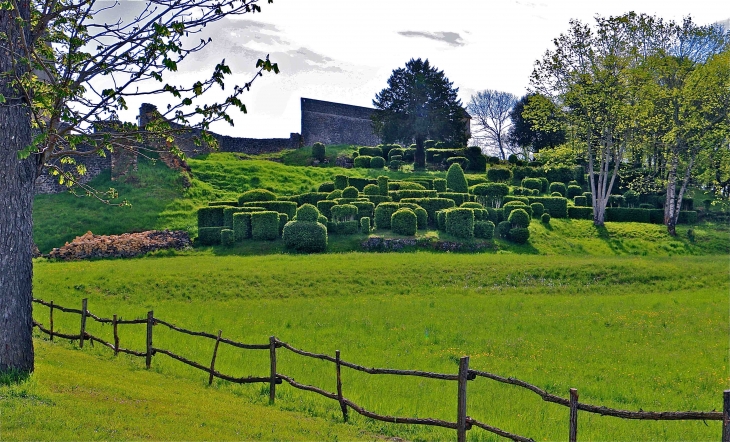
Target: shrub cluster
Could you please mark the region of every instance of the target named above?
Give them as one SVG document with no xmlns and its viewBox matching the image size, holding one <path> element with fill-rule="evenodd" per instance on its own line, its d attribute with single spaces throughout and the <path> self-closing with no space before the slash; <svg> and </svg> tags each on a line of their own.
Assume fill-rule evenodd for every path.
<svg viewBox="0 0 730 442">
<path fill-rule="evenodd" d="M 250 202 L 263 201 L 275 201 L 277 198 L 276 194 L 268 190 L 262 189 L 254 189 L 243 193 L 239 196 L 238 201 L 238 206 L 244 206 L 244 203 Z"/>
<path fill-rule="evenodd" d="M 327 193 L 331 192 L 335 190 L 334 183 L 332 182 L 323 182 L 318 188 L 318 192 L 322 192 Z"/>
<path fill-rule="evenodd" d="M 360 220 L 360 228 L 361 232 L 366 234 L 370 232 L 372 226 L 371 223 L 371 218 L 369 217 L 361 217 Z"/>
<path fill-rule="evenodd" d="M 561 182 L 551 182 L 549 188 L 549 192 L 550 190 L 551 194 L 555 192 L 559 193 L 561 196 L 565 197 L 567 193 L 567 189 L 565 184 Z"/>
<path fill-rule="evenodd" d="M 252 238 L 255 240 L 276 240 L 279 236 L 279 213 L 275 211 L 265 211 L 261 212 L 255 212 L 251 213 L 251 226 Z"/>
<path fill-rule="evenodd" d="M 529 203 L 533 203 L 538 202 L 543 204 L 545 211 L 550 214 L 554 218 L 568 218 L 567 206 L 567 199 L 560 197 L 529 197 L 528 199 Z"/>
<path fill-rule="evenodd" d="M 354 220 L 358 213 L 358 209 L 355 205 L 349 204 L 341 204 L 334 206 L 330 209 L 332 221 L 341 222 Z"/>
<path fill-rule="evenodd" d="M 463 238 L 468 239 L 474 237 L 474 214 L 473 210 L 466 208 L 453 208 L 446 211 L 445 216 L 445 225 L 447 233 L 459 238 Z"/>
<path fill-rule="evenodd" d="M 522 181 L 522 187 L 530 189 L 537 190 L 538 192 L 542 191 L 542 183 L 540 179 L 538 178 L 524 178 Z"/>
<path fill-rule="evenodd" d="M 325 146 L 323 143 L 319 142 L 315 142 L 312 146 L 312 157 L 319 161 L 324 161 L 325 157 Z"/>
<path fill-rule="evenodd" d="M 530 204 L 530 208 L 532 209 L 532 217 L 536 218 L 541 217 L 545 210 L 543 204 L 539 202 L 535 202 Z"/>
<path fill-rule="evenodd" d="M 221 236 L 222 226 L 218 227 L 198 227 L 198 237 L 197 242 L 203 245 L 213 245 L 220 244 Z"/>
<path fill-rule="evenodd" d="M 400 203 L 413 203 L 423 208 L 427 212 L 428 218 L 428 222 L 433 225 L 437 224 L 436 212 L 439 210 L 451 208 L 455 207 L 455 203 L 454 200 L 445 198 L 403 198 Z M 376 206 L 376 226 L 377 224 L 377 208 Z"/>
<path fill-rule="evenodd" d="M 370 168 L 373 169 L 381 169 L 385 167 L 385 161 L 384 157 L 376 156 L 371 158 L 370 163 Z"/>
<path fill-rule="evenodd" d="M 349 184 L 347 175 L 336 175 L 334 178 L 334 186 L 336 190 L 342 190 L 346 188 Z"/>
<path fill-rule="evenodd" d="M 394 202 L 386 202 L 378 205 L 375 209 L 375 225 L 377 229 L 391 229 L 391 218 L 393 213 L 399 209 L 399 204 Z"/>
<path fill-rule="evenodd" d="M 252 202 L 247 202 L 242 205 L 244 207 L 261 207 L 266 209 L 270 211 L 275 211 L 280 213 L 284 213 L 288 215 L 290 219 L 293 219 L 296 213 L 297 206 L 297 202 L 287 201 L 254 201 Z"/>
<path fill-rule="evenodd" d="M 485 207 L 489 206 L 497 208 L 501 206 L 504 198 L 509 194 L 509 187 L 503 183 L 486 183 L 484 184 L 477 184 L 471 188 L 471 193 L 475 195 L 477 201 Z"/>
<path fill-rule="evenodd" d="M 459 206 L 465 202 L 470 201 L 470 195 L 467 193 L 445 192 L 432 195 L 435 197 L 450 199 L 454 201 L 456 206 Z"/>
<path fill-rule="evenodd" d="M 582 187 L 578 185 L 568 185 L 567 190 L 567 198 L 572 199 L 577 196 L 582 195 L 583 191 Z"/>
<path fill-rule="evenodd" d="M 474 236 L 477 238 L 485 239 L 489 240 L 493 239 L 495 228 L 495 224 L 491 221 L 475 221 L 474 226 Z"/>
<path fill-rule="evenodd" d="M 578 206 L 576 207 L 568 207 L 568 217 L 572 219 L 580 219 L 593 220 L 593 207 L 586 207 Z"/>
<path fill-rule="evenodd" d="M 417 218 L 415 213 L 411 209 L 405 208 L 400 208 L 391 215 L 391 229 L 397 234 L 411 236 L 415 235 L 417 228 Z"/>
<path fill-rule="evenodd" d="M 224 208 L 227 206 L 216 206 L 212 207 L 204 207 L 199 209 L 197 214 L 198 216 L 198 228 L 215 227 L 220 227 L 224 226 Z"/>
<path fill-rule="evenodd" d="M 207 203 L 209 207 L 220 206 L 229 206 L 234 207 L 238 206 L 238 201 L 212 201 Z"/>
</svg>

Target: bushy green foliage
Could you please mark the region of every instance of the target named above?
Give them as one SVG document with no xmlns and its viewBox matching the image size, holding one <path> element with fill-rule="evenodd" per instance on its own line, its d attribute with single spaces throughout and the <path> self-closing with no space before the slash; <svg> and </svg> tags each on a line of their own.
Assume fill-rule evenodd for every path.
<svg viewBox="0 0 730 442">
<path fill-rule="evenodd" d="M 315 142 L 312 146 L 312 157 L 319 161 L 323 161 L 325 158 L 325 151 L 326 149 L 324 144 L 319 142 Z"/>
<path fill-rule="evenodd" d="M 486 169 L 487 163 L 487 159 L 483 154 L 479 146 L 471 146 L 464 149 L 464 155 L 468 161 L 466 169 L 470 171 L 480 173 L 484 173 Z"/>
<path fill-rule="evenodd" d="M 238 201 L 212 201 L 207 203 L 209 207 L 221 206 L 225 206 L 234 207 L 238 206 Z"/>
<path fill-rule="evenodd" d="M 261 201 L 275 201 L 277 198 L 276 194 L 268 190 L 264 189 L 252 189 L 241 194 L 238 199 L 238 206 L 244 206 L 244 203 L 250 202 Z"/>
<path fill-rule="evenodd" d="M 357 198 L 359 195 L 358 189 L 353 186 L 347 186 L 342 192 L 342 198 Z"/>
<path fill-rule="evenodd" d="M 320 212 L 316 206 L 309 204 L 305 204 L 296 209 L 296 214 L 295 221 L 312 222 L 317 222 Z M 331 202 L 326 201 L 322 201 L 323 205 L 326 205 Z"/>
<path fill-rule="evenodd" d="M 408 189 L 404 190 L 390 191 L 389 196 L 395 201 L 399 201 L 405 198 L 434 198 L 438 196 L 436 190 L 413 190 Z"/>
<path fill-rule="evenodd" d="M 507 159 L 508 162 L 512 164 L 516 164 L 519 159 L 515 154 L 510 154 Z"/>
<path fill-rule="evenodd" d="M 398 186 L 396 190 L 427 190 L 425 186 L 419 183 L 411 181 L 400 181 L 391 183 Z"/>
<path fill-rule="evenodd" d="M 380 194 L 380 190 L 378 186 L 373 184 L 369 184 L 363 189 L 363 193 L 366 195 L 378 195 Z"/>
<path fill-rule="evenodd" d="M 340 222 L 354 220 L 358 212 L 358 208 L 354 205 L 350 204 L 341 204 L 334 206 L 330 209 L 332 221 Z"/>
<path fill-rule="evenodd" d="M 360 220 L 360 229 L 361 233 L 363 233 L 368 234 L 370 231 L 372 226 L 371 225 L 371 218 L 369 217 L 361 217 Z"/>
<path fill-rule="evenodd" d="M 471 193 L 475 195 L 477 201 L 484 206 L 500 207 L 504 198 L 509 194 L 509 187 L 503 183 L 488 183 L 484 184 L 477 184 L 471 188 Z"/>
<path fill-rule="evenodd" d="M 495 225 L 502 221 L 503 221 L 503 211 L 500 207 L 500 209 L 496 209 L 489 207 L 490 208 L 486 208 L 486 209 L 488 213 L 488 219 L 494 223 Z"/>
<path fill-rule="evenodd" d="M 580 219 L 593 220 L 593 207 L 580 207 L 576 206 L 574 207 L 568 207 L 568 217 L 572 219 Z"/>
<path fill-rule="evenodd" d="M 590 192 L 584 192 L 583 195 L 584 196 L 586 197 L 586 204 L 584 205 L 592 207 L 593 206 L 593 202 L 592 193 Z"/>
<path fill-rule="evenodd" d="M 578 196 L 575 196 L 573 199 L 574 205 L 578 207 L 586 207 L 587 205 L 586 197 L 582 195 Z"/>
<path fill-rule="evenodd" d="M 327 201 L 320 201 L 318 202 L 316 207 L 320 213 L 327 217 L 327 218 L 331 218 L 331 208 L 338 204 L 337 203 L 336 201 L 329 200 L 325 200 Z"/>
<path fill-rule="evenodd" d="M 509 232 L 512 227 L 510 222 L 508 221 L 501 221 L 497 226 L 497 231 L 500 237 L 504 239 L 507 239 L 509 235 Z"/>
<path fill-rule="evenodd" d="M 359 168 L 370 168 L 370 164 L 372 157 L 370 156 L 360 155 L 354 159 L 354 167 Z"/>
<path fill-rule="evenodd" d="M 529 199 L 528 197 L 520 196 L 516 196 L 510 195 L 505 197 L 503 201 L 503 205 L 508 203 L 515 202 L 515 201 L 524 203 L 525 205 L 529 205 Z"/>
<path fill-rule="evenodd" d="M 234 245 L 235 241 L 234 231 L 231 229 L 227 229 L 225 228 L 220 230 L 220 243 L 224 246 L 230 246 Z"/>
<path fill-rule="evenodd" d="M 508 182 L 512 177 L 512 173 L 510 169 L 502 167 L 492 167 L 487 170 L 487 179 L 492 182 Z"/>
<path fill-rule="evenodd" d="M 335 189 L 338 190 L 342 190 L 349 186 L 348 177 L 345 175 L 337 175 L 334 177 L 334 181 Z"/>
<path fill-rule="evenodd" d="M 399 209 L 399 204 L 394 202 L 385 202 L 378 205 L 375 209 L 375 225 L 377 229 L 390 229 L 391 227 L 390 223 L 392 214 Z"/>
<path fill-rule="evenodd" d="M 541 222 L 545 224 L 549 224 L 551 219 L 551 217 L 549 213 L 543 213 L 541 217 Z"/>
<path fill-rule="evenodd" d="M 623 195 L 620 195 L 616 194 L 614 195 L 610 195 L 608 201 L 607 207 L 616 208 L 621 207 L 625 207 L 625 201 Z"/>
<path fill-rule="evenodd" d="M 197 213 L 198 217 L 198 228 L 211 227 L 220 227 L 224 226 L 224 210 L 225 206 L 216 206 L 212 207 L 204 207 L 199 209 Z"/>
<path fill-rule="evenodd" d="M 321 214 L 318 217 L 317 222 L 321 224 L 326 227 L 328 222 L 328 218 L 325 216 Z"/>
<path fill-rule="evenodd" d="M 436 212 L 439 210 L 455 207 L 455 203 L 453 199 L 439 198 L 403 198 L 400 203 L 414 203 L 426 210 L 428 217 L 429 223 L 436 225 L 437 221 L 436 216 Z M 377 224 L 377 207 L 376 209 L 376 226 Z"/>
<path fill-rule="evenodd" d="M 346 235 L 350 235 L 358 233 L 359 228 L 360 224 L 358 220 L 348 220 L 346 221 L 333 221 L 328 223 L 327 228 L 328 233 Z"/>
<path fill-rule="evenodd" d="M 530 234 L 528 228 L 524 227 L 511 228 L 508 235 L 508 239 L 513 242 L 517 244 L 524 244 L 528 241 Z"/>
<path fill-rule="evenodd" d="M 441 209 L 443 210 L 438 210 L 436 213 L 437 226 L 438 230 L 445 231 L 446 229 L 446 213 L 448 209 Z"/>
<path fill-rule="evenodd" d="M 417 220 L 417 228 L 420 230 L 425 230 L 428 225 L 428 215 L 425 209 L 414 203 L 399 203 L 399 208 L 406 208 L 412 210 L 416 214 Z"/>
<path fill-rule="evenodd" d="M 453 163 L 449 168 L 446 175 L 447 186 L 447 190 L 458 193 L 468 193 L 468 184 L 464 172 L 462 168 L 459 164 Z"/>
<path fill-rule="evenodd" d="M 384 202 L 392 202 L 393 200 L 390 196 L 376 195 L 366 195 L 366 197 L 369 201 L 373 202 L 376 206 Z"/>
<path fill-rule="evenodd" d="M 550 185 L 549 190 L 551 194 L 556 192 L 560 194 L 563 197 L 565 197 L 567 193 L 567 189 L 564 183 L 560 182 L 551 182 Z"/>
<path fill-rule="evenodd" d="M 470 161 L 465 157 L 461 156 L 456 156 L 446 159 L 446 164 L 449 165 L 458 164 L 463 170 L 468 168 L 467 167 Z"/>
<path fill-rule="evenodd" d="M 213 245 L 220 244 L 221 238 L 221 230 L 223 230 L 223 227 L 199 227 L 198 232 L 198 237 L 197 242 L 202 245 Z"/>
<path fill-rule="evenodd" d="M 549 191 L 549 182 L 547 178 L 543 177 L 539 177 L 538 179 L 540 180 L 542 186 L 540 191 L 542 192 L 540 193 L 548 193 Z"/>
<path fill-rule="evenodd" d="M 294 250 L 313 253 L 326 251 L 328 239 L 326 226 L 318 222 L 292 221 L 285 224 L 283 229 L 282 238 L 286 247 Z"/>
<path fill-rule="evenodd" d="M 470 201 L 470 195 L 467 193 L 446 192 L 440 193 L 433 195 L 433 197 L 452 199 L 457 207 L 466 202 Z"/>
<path fill-rule="evenodd" d="M 377 184 L 378 186 L 380 191 L 380 195 L 384 196 L 388 196 L 388 186 L 389 178 L 386 176 L 379 176 L 377 179 Z"/>
<path fill-rule="evenodd" d="M 560 197 L 529 197 L 528 199 L 530 203 L 538 202 L 543 204 L 545 211 L 550 214 L 554 218 L 567 218 L 568 214 L 567 210 L 568 204 L 567 205 L 568 200 L 564 198 Z"/>
<path fill-rule="evenodd" d="M 470 202 L 466 201 L 468 202 L 463 202 L 463 203 L 459 205 L 459 207 L 466 208 L 479 209 L 483 209 L 483 207 L 480 203 L 476 202 Z"/>
<path fill-rule="evenodd" d="M 530 217 L 528 213 L 525 209 L 518 207 L 510 212 L 508 219 L 513 228 L 520 227 L 527 227 L 530 221 Z"/>
<path fill-rule="evenodd" d="M 334 183 L 335 182 L 323 182 L 325 183 L 320 184 L 318 188 L 318 192 L 322 192 L 329 193 L 335 190 Z"/>
<path fill-rule="evenodd" d="M 245 212 L 241 213 L 233 213 L 233 227 L 235 239 L 237 241 L 242 241 L 240 240 L 251 238 L 251 212 Z"/>
<path fill-rule="evenodd" d="M 378 169 L 376 170 L 383 169 L 385 166 L 385 159 L 379 156 L 375 156 L 371 158 L 370 163 L 370 168 L 373 169 Z"/>
<path fill-rule="evenodd" d="M 563 166 L 557 167 L 550 168 L 546 170 L 546 177 L 551 183 L 556 182 L 567 183 L 571 181 L 576 179 L 575 171 L 574 167 Z"/>
<path fill-rule="evenodd" d="M 335 189 L 335 190 L 328 194 L 327 198 L 325 199 L 330 200 L 334 200 L 342 197 L 342 190 L 340 189 Z"/>
<path fill-rule="evenodd" d="M 255 212 L 251 213 L 251 218 L 252 238 L 255 240 L 276 240 L 279 236 L 279 213 L 275 211 L 266 211 L 262 212 Z"/>
<path fill-rule="evenodd" d="M 297 202 L 287 201 L 254 201 L 252 202 L 247 202 L 243 204 L 243 207 L 262 207 L 268 210 L 287 214 L 291 220 L 293 219 L 296 213 L 297 206 Z"/>
<path fill-rule="evenodd" d="M 481 176 L 467 176 L 467 182 L 471 191 L 472 186 L 475 186 L 479 184 L 485 184 L 488 182 L 486 178 Z"/>
<path fill-rule="evenodd" d="M 680 211 L 678 218 L 678 224 L 697 224 L 698 220 L 698 215 L 696 211 Z"/>
<path fill-rule="evenodd" d="M 474 215 L 473 210 L 464 208 L 454 208 L 446 211 L 446 232 L 458 238 L 468 239 L 474 237 Z"/>
<path fill-rule="evenodd" d="M 540 191 L 542 190 L 542 183 L 540 179 L 538 178 L 524 178 L 521 183 L 523 187 Z"/>
<path fill-rule="evenodd" d="M 327 192 L 308 192 L 297 195 L 294 195 L 291 200 L 296 202 L 298 205 L 309 204 L 316 205 L 320 201 L 326 200 L 329 193 Z"/>
<path fill-rule="evenodd" d="M 358 219 L 364 217 L 373 218 L 374 214 L 375 204 L 369 201 L 355 201 L 350 203 L 356 207 L 357 207 L 357 215 L 356 215 Z"/>
<path fill-rule="evenodd" d="M 556 191 L 551 193 L 551 197 L 562 197 L 563 195 L 559 192 Z"/>
<path fill-rule="evenodd" d="M 383 157 L 383 151 L 381 147 L 377 146 L 373 147 L 365 146 L 359 148 L 358 151 L 361 156 L 379 157 Z"/>
<path fill-rule="evenodd" d="M 396 156 L 397 159 L 394 159 L 389 162 L 388 168 L 393 171 L 397 171 L 406 163 Z"/>
<path fill-rule="evenodd" d="M 537 218 L 541 216 L 544 212 L 544 205 L 539 202 L 535 202 L 530 204 L 530 208 L 532 209 L 532 217 Z"/>
<path fill-rule="evenodd" d="M 513 195 L 520 196 L 531 196 L 539 194 L 539 191 L 536 189 L 531 189 L 523 187 L 517 187 L 513 188 Z"/>
<path fill-rule="evenodd" d="M 249 206 L 251 207 L 226 207 L 223 212 L 224 214 L 224 222 L 223 226 L 229 229 L 233 229 L 233 215 L 236 213 L 263 211 L 268 209 L 261 207 Z"/>
<path fill-rule="evenodd" d="M 567 198 L 572 199 L 577 196 L 582 195 L 583 191 L 582 187 L 578 185 L 569 185 L 567 188 Z"/>
<path fill-rule="evenodd" d="M 622 222 L 629 222 L 650 223 L 650 214 L 648 209 L 638 209 L 619 207 L 607 207 L 605 214 L 605 221 Z"/>
<path fill-rule="evenodd" d="M 509 220 L 510 218 L 511 212 L 518 208 L 524 210 L 530 217 L 532 210 L 526 203 L 520 201 L 511 201 L 504 204 L 502 208 L 505 219 Z"/>
<path fill-rule="evenodd" d="M 495 228 L 495 224 L 490 221 L 475 221 L 474 228 L 474 236 L 477 238 L 485 239 L 489 240 L 493 239 Z"/>
<path fill-rule="evenodd" d="M 410 236 L 415 235 L 417 228 L 417 218 L 415 213 L 411 210 L 407 208 L 400 208 L 391 215 L 391 228 L 393 232 L 397 234 Z"/>
<path fill-rule="evenodd" d="M 400 148 L 394 148 L 389 150 L 387 159 L 392 161 L 394 156 L 398 156 L 402 157 L 398 159 L 402 159 L 404 155 L 405 149 L 398 147 Z"/>
<path fill-rule="evenodd" d="M 645 203 L 641 203 L 640 205 L 639 203 L 639 208 L 644 209 L 653 209 L 655 208 L 653 204 Z M 578 205 L 577 203 L 574 204 Z"/>
<path fill-rule="evenodd" d="M 354 187 L 359 191 L 363 191 L 364 187 L 370 184 L 374 184 L 377 182 L 373 179 L 356 177 L 348 177 L 348 186 Z"/>
</svg>

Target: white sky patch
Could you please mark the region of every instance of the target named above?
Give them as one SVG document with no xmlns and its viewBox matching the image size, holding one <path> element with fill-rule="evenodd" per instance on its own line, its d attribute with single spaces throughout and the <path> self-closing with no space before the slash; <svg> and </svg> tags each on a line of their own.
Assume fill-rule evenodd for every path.
<svg viewBox="0 0 730 442">
<path fill-rule="evenodd" d="M 552 49 L 552 40 L 568 29 L 568 21 L 573 18 L 592 23 L 594 16 L 618 15 L 631 11 L 650 14 L 677 21 L 690 14 L 699 25 L 730 19 L 730 3 L 713 0 L 695 0 L 691 2 L 669 2 L 665 0 L 613 0 L 609 2 L 594 0 L 515 0 L 498 2 L 481 0 L 452 0 L 448 2 L 432 0 L 372 0 L 365 2 L 334 0 L 303 1 L 299 0 L 275 0 L 273 4 L 261 1 L 262 13 L 224 20 L 206 28 L 204 34 L 214 39 L 206 51 L 180 64 L 180 72 L 170 78 L 178 82 L 210 74 L 213 66 L 224 58 L 235 73 L 228 81 L 230 85 L 248 82 L 255 71 L 256 60 L 270 54 L 271 61 L 279 63 L 281 74 L 265 73 L 242 98 L 249 114 L 234 113 L 235 128 L 223 123 L 214 125 L 214 131 L 224 134 L 249 137 L 288 137 L 289 132 L 300 132 L 299 98 L 304 97 L 371 107 L 374 96 L 384 88 L 391 73 L 412 58 L 426 58 L 453 82 L 464 105 L 478 90 L 495 89 L 523 95 L 526 91 L 534 62 L 548 49 Z M 131 121 L 136 115 L 139 104 L 130 100 L 130 113 L 121 117 Z M 210 91 L 210 99 L 224 99 L 224 93 Z M 160 109 L 167 104 L 158 102 Z"/>
</svg>

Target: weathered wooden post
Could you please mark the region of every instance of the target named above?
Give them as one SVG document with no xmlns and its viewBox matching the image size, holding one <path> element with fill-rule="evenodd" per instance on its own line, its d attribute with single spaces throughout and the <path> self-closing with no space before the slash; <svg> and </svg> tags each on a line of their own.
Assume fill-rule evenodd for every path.
<svg viewBox="0 0 730 442">
<path fill-rule="evenodd" d="M 149 311 L 147 317 L 147 325 L 146 348 L 146 368 L 149 369 L 151 365 L 151 360 L 153 351 L 152 348 L 152 337 L 154 321 L 153 311 Z"/>
<path fill-rule="evenodd" d="M 466 442 L 467 422 L 467 388 L 469 364 L 469 356 L 465 356 L 460 359 L 458 378 L 458 394 L 457 417 L 457 442 Z"/>
<path fill-rule="evenodd" d="M 578 415 L 577 417 L 578 409 L 578 391 L 574 388 L 570 388 L 570 415 L 569 442 L 577 442 L 577 437 Z"/>
<path fill-rule="evenodd" d="M 210 368 L 209 385 L 211 385 L 213 381 L 214 375 L 215 363 L 222 332 L 222 330 L 219 330 L 215 344 L 211 363 Z"/>
<path fill-rule="evenodd" d="M 79 345 L 81 349 L 83 347 L 85 337 L 85 333 L 87 313 L 87 297 L 82 300 L 81 318 L 80 337 L 80 341 Z"/>
<path fill-rule="evenodd" d="M 337 386 L 337 390 L 338 398 L 343 416 L 344 422 L 348 422 L 348 411 L 347 406 L 343 400 L 342 388 L 341 375 L 340 350 L 336 350 L 336 366 Z"/>
<path fill-rule="evenodd" d="M 118 355 L 119 347 L 118 326 L 117 319 L 117 317 L 116 313 L 113 317 L 112 326 L 113 324 L 114 345 L 114 355 L 116 356 Z"/>
<path fill-rule="evenodd" d="M 725 390 L 723 394 L 723 425 L 722 442 L 730 442 L 730 390 Z"/>
<path fill-rule="evenodd" d="M 270 336 L 270 382 L 269 403 L 273 405 L 275 400 L 276 380 L 276 340 L 275 336 Z"/>
<path fill-rule="evenodd" d="M 54 322 L 53 318 L 54 302 L 50 300 L 50 340 L 53 341 L 54 333 Z"/>
</svg>

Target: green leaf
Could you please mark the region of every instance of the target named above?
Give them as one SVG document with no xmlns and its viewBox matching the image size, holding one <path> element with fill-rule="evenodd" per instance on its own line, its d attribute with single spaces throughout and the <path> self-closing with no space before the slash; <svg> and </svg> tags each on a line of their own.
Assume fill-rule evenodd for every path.
<svg viewBox="0 0 730 442">
<path fill-rule="evenodd" d="M 5 103 L 6 101 L 6 100 L 3 94 L 0 94 L 0 104 Z"/>
</svg>

